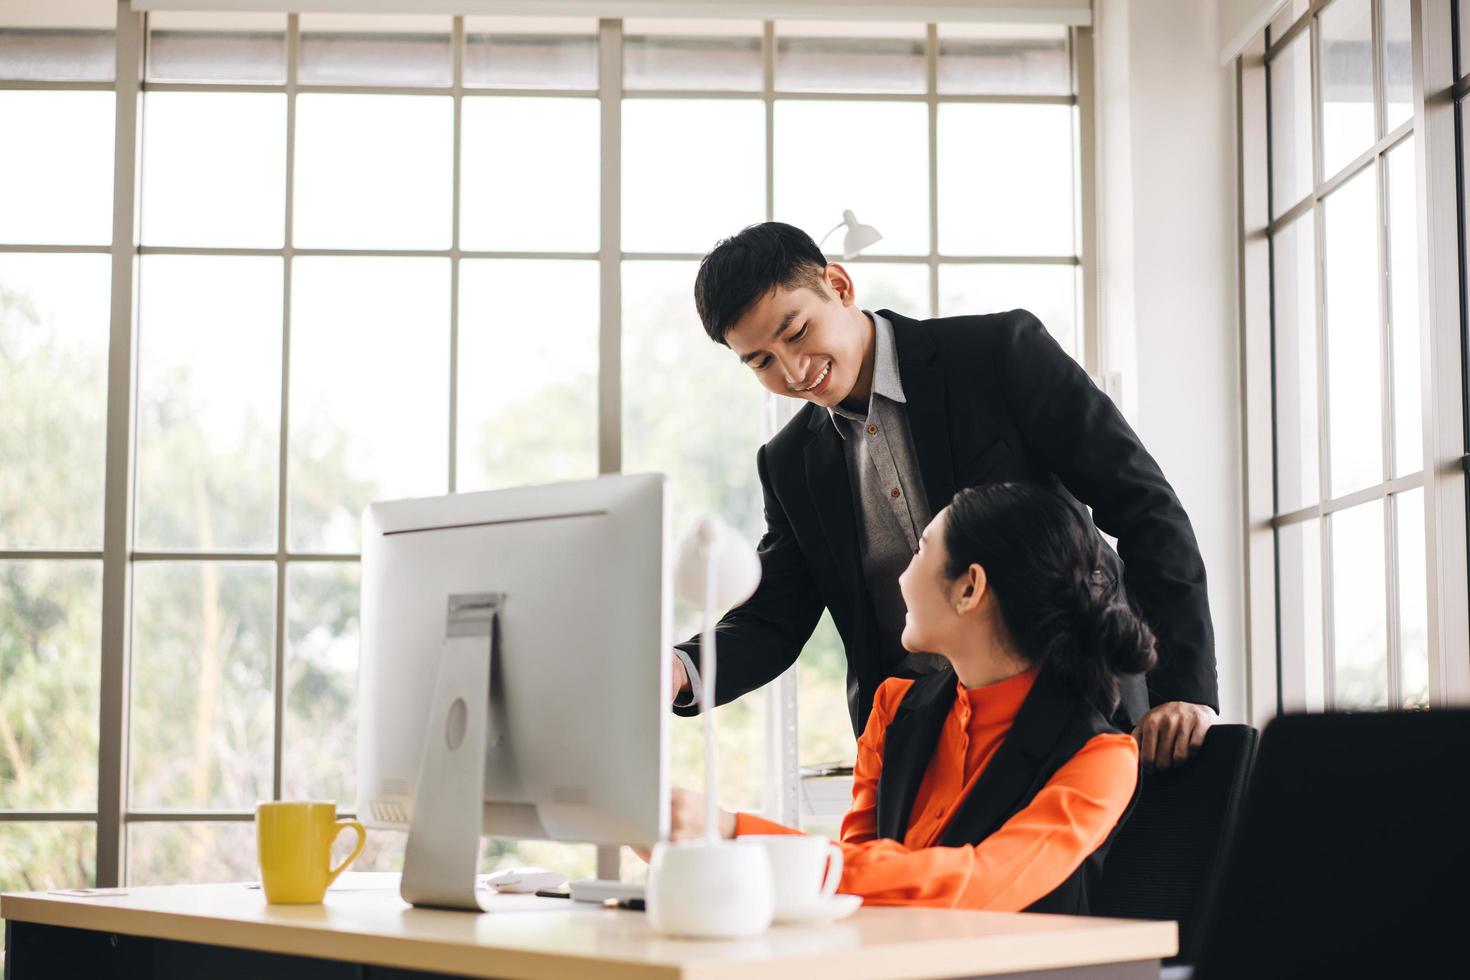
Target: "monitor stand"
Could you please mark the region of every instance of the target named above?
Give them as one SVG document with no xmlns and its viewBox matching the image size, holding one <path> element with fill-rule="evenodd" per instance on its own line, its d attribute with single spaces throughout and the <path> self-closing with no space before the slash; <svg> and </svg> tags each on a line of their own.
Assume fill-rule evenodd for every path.
<svg viewBox="0 0 1470 980">
<path fill-rule="evenodd" d="M 491 677 L 497 639 L 497 626 L 506 596 L 502 593 L 470 593 L 449 595 L 443 651 L 428 719 L 419 781 L 416 788 L 400 889 L 401 897 L 412 905 L 472 911 L 489 911 L 476 888 L 482 825 L 486 749 L 494 720 L 491 713 Z"/>
</svg>

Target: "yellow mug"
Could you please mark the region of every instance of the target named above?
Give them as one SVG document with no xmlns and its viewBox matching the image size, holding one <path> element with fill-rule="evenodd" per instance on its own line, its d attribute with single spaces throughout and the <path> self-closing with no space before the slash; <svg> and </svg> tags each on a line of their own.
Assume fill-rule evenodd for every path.
<svg viewBox="0 0 1470 980">
<path fill-rule="evenodd" d="M 268 802 L 259 804 L 256 811 L 258 850 L 262 886 L 268 902 L 282 904 L 311 904 L 322 902 L 327 887 L 362 853 L 367 834 L 361 823 L 353 820 L 337 820 L 335 802 Z M 353 829 L 359 838 L 352 852 L 336 869 L 330 866 L 332 846 L 341 830 Z"/>
</svg>

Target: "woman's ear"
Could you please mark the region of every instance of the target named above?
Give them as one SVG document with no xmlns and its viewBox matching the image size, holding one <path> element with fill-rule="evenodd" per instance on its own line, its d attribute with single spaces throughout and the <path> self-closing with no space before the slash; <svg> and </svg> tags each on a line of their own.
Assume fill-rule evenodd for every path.
<svg viewBox="0 0 1470 980">
<path fill-rule="evenodd" d="M 977 609 L 986 596 L 988 583 L 984 569 L 979 564 L 971 564 L 967 570 L 957 581 L 958 596 L 955 601 L 956 612 L 962 616 Z"/>
</svg>

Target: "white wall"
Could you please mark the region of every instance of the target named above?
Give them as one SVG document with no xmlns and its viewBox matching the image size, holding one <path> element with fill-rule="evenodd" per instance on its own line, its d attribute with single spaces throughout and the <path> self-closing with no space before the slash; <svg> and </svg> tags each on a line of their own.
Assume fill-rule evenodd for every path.
<svg viewBox="0 0 1470 980">
<path fill-rule="evenodd" d="M 1207 567 L 1216 638 L 1223 720 L 1246 719 L 1243 596 L 1243 551 L 1237 303 L 1233 70 L 1221 66 L 1218 0 L 1096 0 L 1095 9 L 1099 149 L 1100 299 L 1102 308 L 1103 370 L 1121 376 L 1121 405 L 1179 495 L 1193 523 Z"/>
<path fill-rule="evenodd" d="M 1288 0 L 1218 0 L 1219 12 L 1219 56 L 1222 63 L 1234 58 L 1255 35 L 1267 25 L 1272 17 L 1285 6 Z"/>
</svg>

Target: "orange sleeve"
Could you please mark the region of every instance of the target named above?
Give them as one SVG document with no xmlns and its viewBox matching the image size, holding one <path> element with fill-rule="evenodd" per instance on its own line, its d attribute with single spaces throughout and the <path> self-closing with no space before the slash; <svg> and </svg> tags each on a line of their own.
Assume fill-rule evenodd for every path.
<svg viewBox="0 0 1470 980">
<path fill-rule="evenodd" d="M 914 680 L 891 678 L 882 683 L 875 693 L 874 702 L 864 731 L 858 740 L 855 764 L 852 803 L 841 824 L 839 836 L 843 844 L 858 844 L 875 840 L 877 836 L 876 815 L 877 788 L 882 769 L 886 729 Z"/>
<path fill-rule="evenodd" d="M 840 837 L 843 843 L 856 843 L 873 840 L 876 836 L 876 795 L 878 779 L 881 774 L 885 730 L 913 679 L 890 678 L 882 683 L 875 694 L 874 703 L 864 730 L 857 743 L 852 804 L 841 824 Z M 799 831 L 749 813 L 736 813 L 736 836 L 763 834 L 795 834 Z"/>
<path fill-rule="evenodd" d="M 1126 734 L 1104 734 L 1093 737 L 1055 774 L 1029 804 L 978 845 L 910 849 L 894 839 L 842 841 L 845 863 L 840 892 L 862 895 L 868 904 L 915 905 L 1008 911 L 1020 911 L 1058 887 L 1109 834 L 1131 800 L 1138 776 L 1137 744 Z"/>
</svg>

